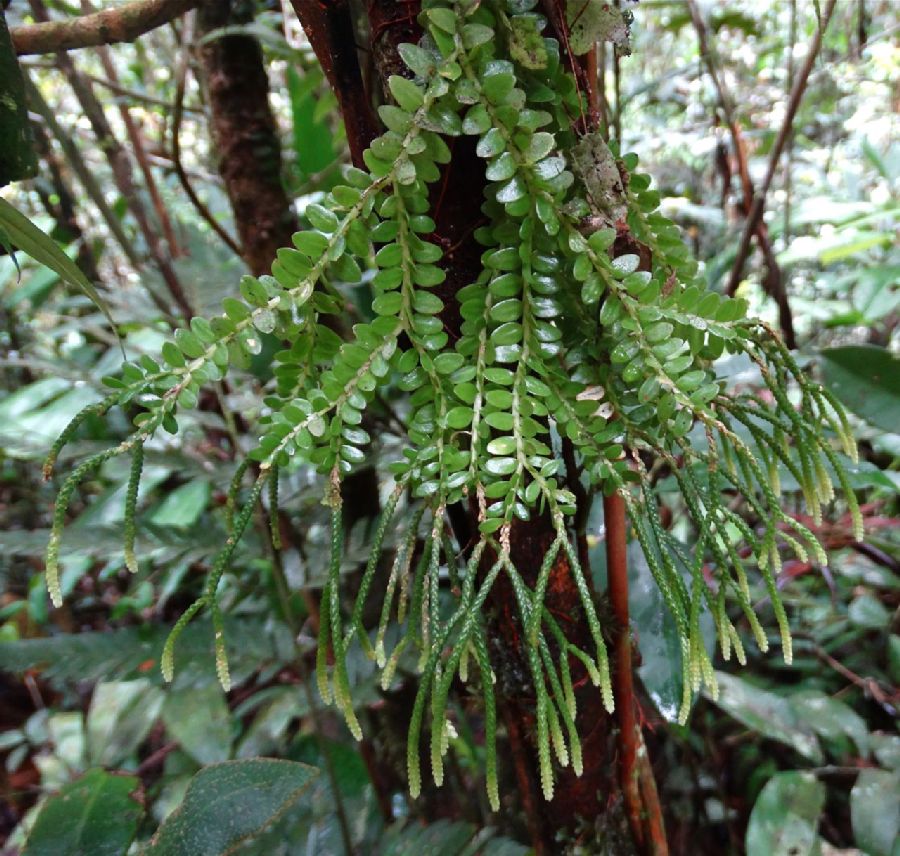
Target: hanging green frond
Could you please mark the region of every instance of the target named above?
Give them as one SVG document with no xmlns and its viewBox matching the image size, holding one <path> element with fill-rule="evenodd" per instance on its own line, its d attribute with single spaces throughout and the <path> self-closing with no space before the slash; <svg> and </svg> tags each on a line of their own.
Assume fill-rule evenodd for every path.
<svg viewBox="0 0 900 856">
<path fill-rule="evenodd" d="M 261 351 L 261 335 L 273 333 L 287 345 L 277 354 L 259 442 L 238 465 L 227 497 L 228 541 L 211 563 L 206 588 L 174 627 L 162 657 L 163 674 L 171 681 L 178 635 L 202 608 L 211 612 L 219 680 L 230 683 L 218 588 L 267 481 L 271 540 L 278 547 L 278 481 L 303 462 L 318 468 L 331 514 L 331 547 L 319 618 L 317 680 L 322 699 L 339 707 L 353 735 L 362 737 L 350 695 L 347 654 L 355 642 L 382 668 L 382 686 L 389 687 L 404 655 L 412 655 L 420 678 L 406 747 L 410 792 L 421 790 L 420 745 L 426 731 L 433 777 L 440 784 L 454 726 L 448 695 L 457 676 L 469 682 L 484 701 L 487 791 L 497 809 L 496 710 L 485 604 L 502 576 L 513 593 L 534 695 L 535 736 L 543 793 L 551 799 L 557 767 L 583 768 L 572 667 L 588 674 L 610 712 L 615 705 L 601 619 L 572 537 L 576 499 L 564 479 L 558 438 L 572 443 L 591 491 L 622 495 L 635 533 L 681 639 L 684 721 L 701 686 L 716 692 L 715 673 L 700 630 L 702 613 L 711 614 L 722 656 L 745 660 L 745 643 L 727 612 L 729 604 L 739 606 L 761 651 L 769 644 L 754 611 L 750 577 L 758 579 L 771 598 L 787 663 L 792 644 L 777 582 L 784 555 L 826 560 L 813 533 L 781 507 L 780 472 L 797 480 L 810 516 L 818 521 L 840 485 L 859 536 L 863 521 L 836 449 L 855 459 L 853 438 L 839 404 L 795 360 L 770 327 L 746 316 L 747 302 L 708 291 L 678 229 L 658 211 L 659 197 L 636 159 L 595 135 L 577 136 L 572 122 L 586 107 L 534 0 L 430 1 L 419 18 L 426 36 L 399 51 L 409 73 L 388 79 L 391 102 L 378 110 L 386 129 L 365 154 L 366 170 L 346 168 L 343 182 L 305 210 L 311 226 L 280 251 L 270 276 L 246 277 L 215 319 L 195 318 L 162 348 L 160 362 L 144 357 L 107 381 L 114 393 L 90 412 L 128 404 L 141 410 L 131 439 L 80 464 L 60 488 L 47 558 L 47 580 L 54 603 L 59 603 L 58 558 L 68 504 L 83 477 L 116 454 L 134 455 L 126 502 L 126 556 L 132 571 L 136 498 L 143 450 L 160 428 L 176 432 L 180 413 L 196 406 L 200 391 Z M 341 491 L 346 476 L 366 460 L 370 436 L 362 423 L 378 388 L 390 384 L 408 398 L 403 452 L 389 466 L 394 486 L 372 537 L 369 559 L 355 592 L 347 592 L 341 575 L 345 541 Z M 485 170 L 480 270 L 455 295 L 437 294 L 451 262 L 429 237 L 436 231 L 429 191 L 453 156 L 448 140 L 470 136 Z M 555 531 L 533 586 L 525 581 L 511 554 L 512 525 L 545 513 Z M 649 459 L 672 475 L 697 535 L 690 553 L 662 526 Z M 554 575 L 569 575 L 591 638 L 586 649 L 570 641 L 544 603 Z M 344 312 L 345 299 L 333 283 L 363 281 L 371 292 L 371 314 L 342 341 L 323 317 Z M 767 397 L 727 389 L 713 368 L 719 356 L 742 354 L 756 365 Z M 478 512 L 474 543 L 456 542 L 447 511 L 459 503 Z M 452 340 L 442 319 L 451 298 L 462 324 Z M 370 598 L 381 602 L 380 621 L 369 629 L 362 618 Z M 50 465 L 85 417 L 81 414 L 53 447 Z M 240 498 L 248 469 L 255 475 L 249 497 Z M 349 594 L 356 597 L 347 619 L 343 610 Z"/>
</svg>

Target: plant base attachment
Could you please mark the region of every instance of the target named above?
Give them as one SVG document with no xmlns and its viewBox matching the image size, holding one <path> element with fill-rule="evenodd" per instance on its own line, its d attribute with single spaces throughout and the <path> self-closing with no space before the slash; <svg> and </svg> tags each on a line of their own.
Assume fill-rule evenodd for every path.
<svg viewBox="0 0 900 856">
<path fill-rule="evenodd" d="M 645 852 L 660 856 L 667 856 L 668 848 L 662 815 L 652 771 L 636 716 L 637 701 L 634 695 L 632 653 L 628 598 L 627 539 L 626 504 L 621 496 L 614 494 L 603 498 L 609 599 L 618 625 L 618 633 L 614 648 L 613 686 L 617 704 L 616 712 L 619 726 L 619 775 L 630 827 L 636 843 Z"/>
</svg>

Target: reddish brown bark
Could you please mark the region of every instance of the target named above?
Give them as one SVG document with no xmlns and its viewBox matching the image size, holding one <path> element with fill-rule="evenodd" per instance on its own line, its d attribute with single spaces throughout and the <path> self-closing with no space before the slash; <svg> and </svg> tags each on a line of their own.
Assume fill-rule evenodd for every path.
<svg viewBox="0 0 900 856">
<path fill-rule="evenodd" d="M 625 503 L 621 496 L 614 494 L 604 498 L 604 520 L 606 532 L 607 573 L 609 598 L 619 632 L 614 644 L 614 662 L 613 681 L 619 730 L 618 747 L 619 779 L 623 794 L 625 808 L 632 834 L 641 851 L 656 856 L 667 856 L 669 851 L 655 781 L 638 722 L 638 705 L 634 688 L 628 593 L 627 542 L 627 527 Z"/>
<path fill-rule="evenodd" d="M 199 50 L 212 117 L 212 132 L 219 159 L 219 167 L 234 214 L 243 257 L 254 275 L 267 273 L 278 249 L 290 245 L 297 223 L 281 180 L 281 149 L 275 121 L 268 100 L 269 85 L 260 45 L 255 38 L 242 34 L 227 34 L 214 37 L 203 45 Z M 248 23 L 251 17 L 233 13 L 231 0 L 208 0 L 199 11 L 200 32 L 207 34 L 231 24 Z"/>
<path fill-rule="evenodd" d="M 644 833 L 641 822 L 641 804 L 636 763 L 637 755 L 637 727 L 635 714 L 628 599 L 626 518 L 624 502 L 620 496 L 614 494 L 604 498 L 604 519 L 606 534 L 607 570 L 611 605 L 620 631 L 614 647 L 614 678 L 616 690 L 617 714 L 620 732 L 619 773 L 627 812 L 632 831 L 638 843 L 643 845 Z"/>
<path fill-rule="evenodd" d="M 622 810 L 622 792 L 616 770 L 614 719 L 603 708 L 600 692 L 591 683 L 579 661 L 571 661 L 578 711 L 577 726 L 582 740 L 584 773 L 578 778 L 570 768 L 556 769 L 555 798 L 547 803 L 542 796 L 535 746 L 535 697 L 516 600 L 510 583 L 501 575 L 488 599 L 490 656 L 497 678 L 496 696 L 510 751 L 501 754 L 501 776 L 516 779 L 519 805 L 536 854 L 560 853 L 561 841 L 576 842 L 589 849 L 600 839 L 624 856 L 635 851 Z M 430 239 L 444 248 L 446 281 L 436 289 L 446 306 L 441 318 L 451 341 L 459 336 L 460 318 L 454 294 L 478 277 L 482 249 L 474 239 L 474 230 L 483 222 L 481 189 L 485 187 L 484 164 L 475 154 L 472 138 L 447 139 L 453 157 L 431 190 L 432 215 L 437 227 Z M 395 51 L 400 42 L 418 40 L 417 3 L 369 0 L 367 7 L 376 77 L 371 85 L 381 87 L 387 75 L 404 71 Z M 552 570 L 545 601 L 570 641 L 589 651 L 593 642 L 568 560 L 560 555 Z M 536 515 L 529 523 L 515 522 L 511 535 L 511 557 L 526 584 L 534 587 L 544 555 L 556 536 L 549 517 Z M 346 110 L 349 95 L 341 90 L 337 56 L 331 51 L 324 6 L 314 0 L 293 0 L 312 44 Z M 478 527 L 476 509 L 456 508 L 449 512 L 458 539 L 465 547 Z M 353 152 L 372 138 L 367 130 L 362 140 L 350 140 Z M 369 103 L 368 95 L 356 91 L 353 102 Z M 556 11 L 556 20 L 562 20 L 557 3 L 543 4 Z M 575 62 L 582 87 L 586 71 Z"/>
<path fill-rule="evenodd" d="M 17 55 L 47 53 L 122 42 L 131 42 L 143 34 L 161 26 L 178 17 L 197 5 L 198 0 L 136 0 L 123 6 L 107 9 L 91 14 L 65 21 L 42 21 L 36 24 L 17 27 L 10 32 Z"/>
<path fill-rule="evenodd" d="M 498 697 L 505 697 L 505 721 L 508 731 L 524 733 L 526 745 L 511 747 L 515 753 L 524 757 L 537 806 L 540 837 L 533 842 L 537 853 L 556 853 L 556 836 L 560 833 L 573 837 L 587 847 L 592 842 L 598 819 L 608 811 L 619 811 L 621 793 L 614 763 L 613 719 L 603 707 L 599 689 L 593 686 L 580 662 L 570 660 L 578 712 L 576 723 L 582 744 L 584 771 L 577 777 L 571 767 L 556 769 L 555 796 L 548 804 L 541 794 L 534 729 L 535 699 L 527 664 L 527 652 L 511 586 L 504 580 L 499 580 L 490 599 L 494 612 L 491 634 L 497 643 L 492 649 L 498 672 Z M 570 641 L 589 652 L 594 645 L 568 560 L 561 554 L 553 565 L 544 602 Z M 511 532 L 511 557 L 526 584 L 533 588 L 545 554 L 556 536 L 549 517 L 541 516 L 526 522 L 516 521 Z M 619 852 L 627 854 L 631 848 Z"/>
<path fill-rule="evenodd" d="M 379 131 L 376 117 L 364 85 L 358 55 L 350 0 L 292 0 L 292 4 L 328 80 L 337 95 L 341 107 L 353 164 L 363 167 L 362 154 Z"/>
</svg>

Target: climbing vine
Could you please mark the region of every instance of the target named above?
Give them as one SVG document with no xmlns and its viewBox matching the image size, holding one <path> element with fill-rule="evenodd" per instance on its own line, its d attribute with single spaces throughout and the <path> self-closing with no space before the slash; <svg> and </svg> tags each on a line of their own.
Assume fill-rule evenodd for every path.
<svg viewBox="0 0 900 856">
<path fill-rule="evenodd" d="M 813 533 L 781 508 L 779 471 L 795 479 L 816 522 L 839 482 L 859 532 L 861 517 L 836 448 L 854 459 L 856 448 L 840 406 L 797 362 L 766 323 L 746 317 L 746 302 L 707 291 L 678 229 L 658 211 L 659 197 L 633 154 L 621 154 L 597 134 L 577 132 L 586 104 L 532 0 L 424 2 L 422 41 L 399 47 L 408 74 L 388 79 L 391 101 L 378 110 L 386 131 L 365 152 L 366 170 L 347 168 L 342 182 L 304 212 L 312 228 L 294 234 L 293 247 L 280 249 L 270 276 L 242 278 L 239 298 L 225 298 L 221 316 L 195 319 L 162 348 L 159 360 L 143 357 L 106 381 L 112 393 L 74 418 L 50 452 L 45 473 L 86 418 L 125 405 L 139 409 L 134 432 L 119 445 L 87 458 L 63 482 L 56 504 L 45 569 L 51 599 L 61 603 L 58 562 L 68 503 L 83 478 L 112 457 L 129 454 L 133 463 L 126 494 L 125 554 L 128 569 L 137 571 L 134 519 L 145 445 L 160 429 L 177 432 L 179 414 L 196 407 L 201 390 L 260 352 L 263 334 L 287 343 L 276 359 L 259 441 L 238 467 L 227 502 L 228 540 L 211 562 L 203 593 L 178 620 L 165 647 L 161 670 L 172 680 L 180 632 L 203 609 L 212 615 L 219 679 L 230 685 L 219 583 L 265 489 L 274 516 L 280 473 L 309 462 L 321 473 L 332 525 L 329 567 L 321 602 L 317 678 L 323 700 L 336 704 L 359 739 L 346 655 L 353 644 L 377 661 L 387 688 L 404 652 L 416 654 L 419 682 L 408 738 L 408 775 L 413 796 L 421 789 L 419 746 L 427 722 L 433 776 L 440 784 L 452 729 L 447 713 L 448 692 L 457 676 L 469 681 L 473 662 L 485 710 L 487 790 L 494 809 L 499 805 L 495 751 L 496 711 L 484 605 L 496 580 L 504 575 L 514 592 L 534 692 L 536 741 L 544 796 L 553 794 L 554 762 L 582 772 L 572 666 L 583 667 L 613 710 L 607 651 L 590 579 L 572 539 L 577 503 L 560 445 L 572 443 L 591 491 L 619 494 L 681 639 L 683 682 L 682 723 L 701 685 L 716 693 L 712 664 L 700 632 L 701 613 L 711 614 L 722 655 L 744 661 L 744 643 L 725 607 L 737 601 L 762 651 L 770 644 L 753 610 L 747 566 L 754 563 L 772 598 L 785 660 L 791 661 L 790 634 L 776 584 L 784 547 L 801 559 L 826 559 Z M 395 484 L 377 525 L 350 615 L 342 611 L 340 568 L 343 556 L 342 483 L 365 457 L 370 438 L 363 421 L 377 390 L 389 386 L 408 396 L 403 452 L 389 467 Z M 452 157 L 448 139 L 472 136 L 487 179 L 477 239 L 483 249 L 479 274 L 447 304 L 436 292 L 446 278 L 444 251 L 435 240 L 429 190 Z M 571 572 L 593 643 L 586 649 L 571 643 L 543 601 L 557 561 Z M 511 526 L 547 514 L 555 534 L 533 586 L 526 583 L 511 556 Z M 674 478 L 698 537 L 690 555 L 660 521 L 654 486 L 661 469 Z M 385 541 L 404 496 L 413 502 L 382 592 L 380 622 L 371 631 L 362 621 Z M 744 354 L 758 367 L 768 396 L 728 391 L 713 365 L 720 356 Z M 345 316 L 344 284 L 364 282 L 371 291 L 371 317 L 340 339 L 330 316 Z M 477 510 L 479 533 L 473 543 L 458 543 L 447 510 L 461 502 Z M 449 337 L 443 317 L 451 309 L 461 317 L 460 336 Z M 734 509 L 737 495 L 751 512 L 752 528 Z"/>
</svg>

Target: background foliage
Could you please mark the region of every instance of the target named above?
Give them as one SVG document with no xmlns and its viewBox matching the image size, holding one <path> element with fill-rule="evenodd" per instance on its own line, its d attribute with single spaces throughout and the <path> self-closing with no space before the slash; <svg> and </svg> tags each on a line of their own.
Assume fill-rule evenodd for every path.
<svg viewBox="0 0 900 856">
<path fill-rule="evenodd" d="M 0 257 L 4 396 L 0 402 L 3 603 L 0 654 L 3 670 L 4 833 L 11 853 L 33 832 L 26 852 L 59 852 L 53 811 L 92 812 L 86 791 L 117 807 L 118 829 L 85 826 L 106 840 L 147 841 L 165 819 L 169 830 L 207 787 L 225 795 L 237 776 L 262 777 L 274 790 L 244 834 L 257 852 L 339 852 L 348 835 L 362 852 L 523 852 L 524 824 L 512 797 L 497 816 L 474 794 L 482 742 L 474 731 L 454 736 L 449 820 L 406 798 L 401 781 L 384 784 L 337 720 L 315 708 L 306 591 L 322 588 L 328 563 L 328 515 L 310 471 L 291 472 L 279 499 L 299 533 L 293 549 L 272 555 L 262 518 L 237 549 L 226 589 L 233 691 L 224 695 L 215 680 L 210 628 L 199 620 L 179 641 L 180 670 L 173 685 L 162 687 L 157 668 L 167 629 L 201 588 L 209 557 L 226 536 L 220 513 L 235 469 L 222 450 L 241 425 L 221 413 L 258 415 L 276 343 L 262 335 L 258 356 L 183 421 L 181 433 L 148 446 L 138 506 L 141 574 L 126 574 L 121 548 L 128 461 L 110 460 L 75 496 L 60 567 L 65 606 L 50 610 L 42 574 L 54 488 L 42 482 L 39 462 L 72 415 L 104 394 L 100 379 L 118 368 L 122 353 L 103 316 L 85 295 L 53 271 L 21 255 Z M 670 667 L 677 644 L 640 549 L 630 550 L 632 612 L 642 660 L 643 710 L 674 851 L 773 853 L 834 848 L 889 855 L 896 839 L 900 739 L 895 731 L 899 677 L 897 508 L 900 408 L 896 363 L 898 305 L 897 192 L 900 181 L 896 91 L 898 59 L 891 3 L 839 3 L 767 207 L 768 232 L 784 277 L 805 363 L 850 408 L 863 459 L 852 475 L 865 513 L 865 540 L 855 541 L 848 514 L 812 526 L 828 550 L 828 564 L 787 561 L 778 581 L 795 637 L 794 666 L 754 653 L 741 673 L 719 672 L 720 698 L 699 702 L 686 728 L 674 722 L 682 690 Z M 741 230 L 733 140 L 716 116 L 717 93 L 700 59 L 690 15 L 682 3 L 645 1 L 636 12 L 633 54 L 606 68 L 610 123 L 621 130 L 624 151 L 637 150 L 663 197 L 662 209 L 684 229 L 713 289 L 724 289 Z M 129 358 L 155 354 L 173 323 L 160 309 L 177 302 L 142 230 L 115 183 L 93 133 L 51 57 L 22 63 L 51 108 L 39 123 L 48 141 L 39 178 L 4 189 L 4 198 L 33 218 L 83 266 L 92 262 Z M 155 182 L 183 252 L 170 263 L 192 306 L 209 315 L 237 286 L 243 266 L 184 195 L 171 161 L 172 113 L 188 31 L 173 27 L 110 50 L 118 87 L 103 89 L 140 124 Z M 734 3 L 703 6 L 719 72 L 732 91 L 752 174 L 758 184 L 783 113 L 790 55 L 799 63 L 816 22 L 814 3 Z M 284 152 L 284 182 L 299 214 L 334 185 L 346 156 L 333 98 L 295 24 L 262 7 L 244 29 L 262 40 Z M 187 76 L 180 133 L 182 165 L 216 219 L 232 232 L 231 211 L 218 178 L 204 92 Z M 59 464 L 67 467 L 127 435 L 127 419 L 91 420 Z M 371 666 L 361 657 L 347 664 L 360 717 L 374 716 L 383 704 Z M 754 260 L 739 291 L 763 317 L 778 321 Z M 675 537 L 690 537 L 674 485 L 658 485 Z M 347 572 L 363 561 L 371 521 L 363 508 L 353 529 Z M 716 369 L 733 384 L 755 386 L 748 362 L 733 358 Z M 231 763 L 262 755 L 298 762 L 279 774 Z M 109 82 L 109 70 L 92 51 L 73 55 L 80 70 Z M 602 518 L 589 521 L 594 570 L 603 579 Z M 97 202 L 71 162 L 73 150 L 104 192 Z M 67 188 L 76 202 L 74 222 L 56 216 Z M 127 139 L 123 116 L 105 104 L 117 138 Z M 776 625 L 762 587 L 756 592 L 767 628 Z M 798 510 L 797 486 L 786 482 L 786 511 Z M 385 401 L 383 423 L 405 419 Z M 387 429 L 380 454 L 395 455 Z"/>
</svg>

